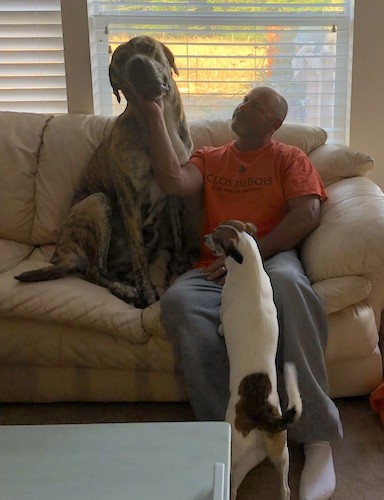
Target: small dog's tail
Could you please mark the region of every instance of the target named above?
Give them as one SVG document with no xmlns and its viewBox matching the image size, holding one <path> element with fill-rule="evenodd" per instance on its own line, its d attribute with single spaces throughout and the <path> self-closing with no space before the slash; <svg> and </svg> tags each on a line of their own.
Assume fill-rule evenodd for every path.
<svg viewBox="0 0 384 500">
<path fill-rule="evenodd" d="M 296 421 L 300 418 L 302 411 L 302 402 L 299 389 L 297 372 L 296 368 L 294 364 L 287 361 L 284 365 L 284 374 L 285 386 L 288 398 L 288 408 L 284 415 L 290 414 L 292 419 L 289 423 L 292 423 Z"/>
<path fill-rule="evenodd" d="M 284 374 L 286 390 L 288 397 L 288 409 L 281 415 L 277 407 L 272 405 L 268 399 L 272 388 L 270 380 L 267 374 L 263 373 L 254 373 L 247 376 L 243 379 L 240 385 L 239 390 L 240 399 L 236 405 L 236 413 L 235 426 L 245 436 L 254 428 L 270 433 L 277 433 L 283 431 L 300 417 L 302 412 L 302 403 L 299 390 L 296 368 L 292 363 L 285 363 L 284 368 Z"/>
<path fill-rule="evenodd" d="M 54 265 L 38 269 L 24 272 L 14 278 L 22 282 L 35 282 L 53 280 L 61 278 L 66 276 L 77 271 L 73 266 L 65 265 Z"/>
</svg>

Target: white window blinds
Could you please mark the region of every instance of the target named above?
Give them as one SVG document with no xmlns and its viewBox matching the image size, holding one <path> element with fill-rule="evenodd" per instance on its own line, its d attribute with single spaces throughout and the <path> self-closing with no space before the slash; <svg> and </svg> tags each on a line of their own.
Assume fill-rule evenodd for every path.
<svg viewBox="0 0 384 500">
<path fill-rule="evenodd" d="M 159 39 L 173 51 L 180 74 L 176 79 L 183 98 L 188 120 L 210 117 L 230 117 L 235 106 L 247 91 L 256 85 L 264 84 L 274 87 L 287 98 L 289 105 L 288 121 L 318 125 L 326 129 L 332 142 L 346 142 L 347 126 L 350 99 L 352 0 L 263 1 L 239 0 L 157 0 L 137 1 L 89 0 L 94 95 L 97 113 L 118 114 L 123 110 L 114 100 L 108 80 L 108 66 L 111 54 L 117 45 L 137 35 L 147 34 Z"/>
<path fill-rule="evenodd" d="M 15 111 L 44 112 L 62 113 L 67 111 L 67 102 L 61 18 L 60 0 L 0 0 L 0 110 Z"/>
</svg>

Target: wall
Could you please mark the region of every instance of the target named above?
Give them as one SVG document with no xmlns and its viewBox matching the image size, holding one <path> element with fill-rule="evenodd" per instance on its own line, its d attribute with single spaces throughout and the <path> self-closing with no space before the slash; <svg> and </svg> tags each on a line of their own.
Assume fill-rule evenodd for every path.
<svg viewBox="0 0 384 500">
<path fill-rule="evenodd" d="M 354 42 L 353 57 L 352 90 L 350 134 L 350 145 L 354 148 L 370 154 L 375 160 L 375 168 L 370 176 L 384 191 L 384 48 L 384 2 L 380 0 L 355 0 Z"/>
<path fill-rule="evenodd" d="M 61 0 L 61 4 L 63 28 L 64 54 L 66 66 L 66 78 L 68 105 L 68 113 L 78 113 L 93 114 L 94 105 L 93 100 L 91 67 L 89 65 L 90 56 L 88 19 L 87 0 L 81 0 L 77 1 L 69 0 Z M 70 64 L 67 62 L 70 58 Z"/>
</svg>

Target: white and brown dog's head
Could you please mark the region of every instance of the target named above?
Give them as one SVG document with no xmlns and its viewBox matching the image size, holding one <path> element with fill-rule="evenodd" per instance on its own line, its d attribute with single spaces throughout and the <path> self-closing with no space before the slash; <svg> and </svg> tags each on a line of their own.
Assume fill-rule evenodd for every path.
<svg viewBox="0 0 384 500">
<path fill-rule="evenodd" d="M 238 249 L 238 244 L 241 232 L 246 232 L 252 236 L 255 236 L 257 230 L 255 225 L 249 221 L 245 223 L 237 220 L 229 220 L 219 224 L 212 233 L 205 235 L 204 242 L 212 251 L 214 255 L 218 256 L 222 255 L 231 256 L 237 263 L 241 264 L 243 260 L 243 257 L 241 253 Z"/>
<path fill-rule="evenodd" d="M 118 46 L 113 54 L 109 69 L 109 75 L 112 88 L 119 103 L 120 97 L 119 90 L 121 90 L 128 102 L 132 94 L 139 93 L 147 100 L 153 100 L 166 94 L 167 92 L 174 91 L 176 86 L 173 81 L 172 68 L 178 76 L 178 70 L 176 66 L 173 54 L 164 44 L 148 36 L 139 36 L 133 38 L 129 41 Z"/>
</svg>

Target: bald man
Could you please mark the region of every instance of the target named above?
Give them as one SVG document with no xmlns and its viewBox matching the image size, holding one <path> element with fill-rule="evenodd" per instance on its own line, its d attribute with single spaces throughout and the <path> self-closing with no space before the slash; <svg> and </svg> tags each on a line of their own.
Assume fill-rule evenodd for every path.
<svg viewBox="0 0 384 500">
<path fill-rule="evenodd" d="M 221 147 L 205 147 L 194 153 L 187 164 L 180 165 L 169 138 L 162 113 L 162 101 L 140 103 L 148 118 L 151 146 L 152 166 L 158 185 L 165 194 L 186 197 L 204 193 L 204 223 L 203 234 L 210 232 L 221 222 L 230 218 L 253 222 L 258 227 L 257 242 L 264 261 L 264 267 L 271 280 L 279 321 L 279 341 L 276 361 L 279 381 L 279 391 L 283 408 L 287 400 L 282 379 L 282 366 L 287 360 L 296 364 L 303 401 L 303 412 L 300 420 L 289 428 L 288 437 L 304 445 L 305 462 L 300 481 L 300 499 L 305 500 L 329 499 L 334 491 L 336 482 L 330 441 L 342 436 L 342 428 L 337 408 L 329 397 L 324 355 L 327 338 L 327 321 L 323 303 L 312 289 L 303 269 L 296 250 L 304 238 L 320 224 L 320 205 L 326 198 L 326 192 L 319 176 L 307 156 L 299 149 L 273 140 L 272 135 L 282 124 L 287 114 L 288 108 L 286 100 L 271 87 L 256 87 L 249 92 L 235 109 L 232 119 L 232 128 L 238 138 Z M 224 258 L 215 258 L 203 244 L 200 258 L 196 265 L 173 284 L 161 298 L 162 319 L 168 336 L 174 347 L 176 356 L 184 375 L 190 401 L 198 420 L 224 420 L 229 394 L 229 366 L 224 339 L 218 335 L 220 300 L 222 286 L 225 280 Z"/>
</svg>

